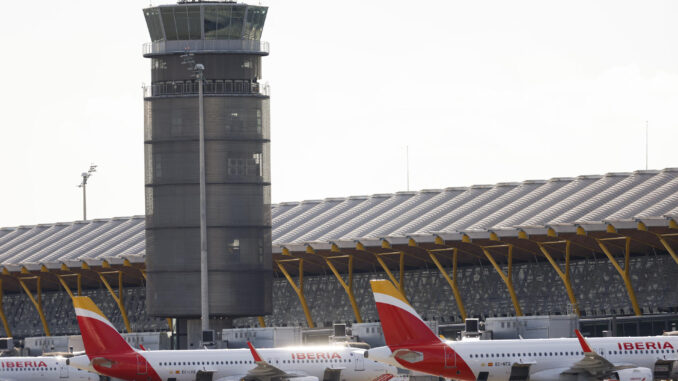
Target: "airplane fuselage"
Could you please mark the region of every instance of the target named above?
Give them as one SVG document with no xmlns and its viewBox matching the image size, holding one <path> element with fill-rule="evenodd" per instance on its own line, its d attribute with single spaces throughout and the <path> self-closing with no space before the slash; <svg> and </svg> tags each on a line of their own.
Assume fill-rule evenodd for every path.
<svg viewBox="0 0 678 381">
<path fill-rule="evenodd" d="M 423 353 L 423 358 L 412 357 L 410 362 L 392 356 L 392 364 L 409 369 L 444 377 L 470 381 L 481 379 L 492 381 L 507 381 L 515 365 L 529 367 L 529 380 L 542 380 L 567 379 L 567 372 L 563 372 L 573 367 L 585 357 L 582 347 L 576 338 L 555 339 L 446 341 L 438 345 L 391 347 L 392 352 L 404 348 L 415 353 Z M 668 362 L 678 360 L 678 338 L 666 336 L 654 337 L 626 337 L 592 338 L 587 339 L 591 349 L 614 365 L 625 365 L 653 370 L 657 361 Z"/>
<path fill-rule="evenodd" d="M 88 381 L 99 381 L 99 375 L 82 370 L 69 367 L 66 363 L 67 358 L 42 356 L 40 357 L 4 357 L 0 359 L 0 380 L 7 381 L 17 381 L 24 380 L 28 381 L 35 380 L 39 380 Z"/>
<path fill-rule="evenodd" d="M 231 377 L 235 380 L 245 377 L 256 365 L 251 353 L 248 349 L 234 349 L 216 350 L 174 350 L 142 351 L 125 355 L 125 359 L 119 359 L 114 355 L 105 357 L 114 360 L 114 364 L 95 365 L 96 371 L 108 376 L 129 380 L 149 380 L 180 381 L 195 380 L 198 372 L 211 372 L 214 380 Z M 327 369 L 340 372 L 339 381 L 371 381 L 387 373 L 395 375 L 398 371 L 389 365 L 365 359 L 362 350 L 343 346 L 304 346 L 300 347 L 274 348 L 257 350 L 263 358 L 271 365 L 289 373 L 315 377 L 322 381 Z M 72 365 L 77 366 L 75 360 Z"/>
</svg>

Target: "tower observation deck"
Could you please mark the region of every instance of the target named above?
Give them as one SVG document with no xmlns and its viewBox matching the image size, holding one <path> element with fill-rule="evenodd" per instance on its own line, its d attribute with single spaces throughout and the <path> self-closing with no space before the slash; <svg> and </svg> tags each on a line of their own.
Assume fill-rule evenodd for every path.
<svg viewBox="0 0 678 381">
<path fill-rule="evenodd" d="M 191 319 L 201 316 L 201 279 L 199 127 L 199 80 L 189 66 L 203 64 L 205 178 L 209 312 L 211 317 L 255 316 L 269 314 L 272 308 L 271 291 L 272 284 L 270 174 L 270 129 L 268 88 L 262 84 L 262 57 L 268 55 L 268 45 L 260 40 L 268 8 L 233 2 L 181 1 L 177 4 L 154 6 L 143 10 L 151 39 L 143 48 L 143 55 L 151 60 L 152 84 L 144 89 L 145 138 L 147 309 L 151 316 Z M 184 64 L 188 55 L 192 64 Z"/>
</svg>

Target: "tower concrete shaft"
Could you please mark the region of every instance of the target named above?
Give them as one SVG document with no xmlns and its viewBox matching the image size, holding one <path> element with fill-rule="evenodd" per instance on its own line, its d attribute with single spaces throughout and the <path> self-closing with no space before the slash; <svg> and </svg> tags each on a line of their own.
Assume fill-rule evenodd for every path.
<svg viewBox="0 0 678 381">
<path fill-rule="evenodd" d="M 185 318 L 201 317 L 200 146 L 199 119 L 202 114 L 204 125 L 205 226 L 207 259 L 209 316 L 217 317 L 255 316 L 269 314 L 272 308 L 271 293 L 272 284 L 270 190 L 270 128 L 268 87 L 261 83 L 263 57 L 268 55 L 268 45 L 260 39 L 267 12 L 266 7 L 228 2 L 182 2 L 172 5 L 164 5 L 143 9 L 152 41 L 144 46 L 144 56 L 151 59 L 151 85 L 145 88 L 145 150 L 147 309 L 150 316 Z M 201 79 L 192 69 L 201 64 Z M 198 102 L 201 84 L 203 88 L 203 102 Z"/>
</svg>

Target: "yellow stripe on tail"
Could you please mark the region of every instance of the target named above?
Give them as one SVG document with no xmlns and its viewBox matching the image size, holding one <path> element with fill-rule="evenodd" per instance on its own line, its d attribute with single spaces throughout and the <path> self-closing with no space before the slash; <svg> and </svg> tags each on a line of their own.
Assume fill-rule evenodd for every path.
<svg viewBox="0 0 678 381">
<path fill-rule="evenodd" d="M 83 296 L 74 296 L 73 299 L 73 304 L 75 308 L 83 309 L 95 313 L 99 315 L 103 318 L 107 320 L 106 316 L 103 313 L 89 297 Z"/>
<path fill-rule="evenodd" d="M 394 286 L 389 280 L 371 280 L 370 283 L 372 287 L 373 292 L 387 295 L 396 298 L 409 305 L 409 302 L 405 298 Z"/>
</svg>

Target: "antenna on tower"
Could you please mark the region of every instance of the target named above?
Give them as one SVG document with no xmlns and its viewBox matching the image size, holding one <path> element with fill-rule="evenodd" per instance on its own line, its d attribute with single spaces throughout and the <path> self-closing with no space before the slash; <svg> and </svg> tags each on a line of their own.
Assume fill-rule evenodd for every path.
<svg viewBox="0 0 678 381">
<path fill-rule="evenodd" d="M 410 182 L 410 178 L 409 159 L 409 147 L 410 146 L 406 145 L 406 190 L 409 191 L 410 189 L 410 185 L 409 187 Z"/>
<path fill-rule="evenodd" d="M 648 170 L 648 166 L 649 148 L 649 123 L 646 119 L 645 134 L 645 138 L 646 142 L 645 149 L 645 169 Z"/>
</svg>

